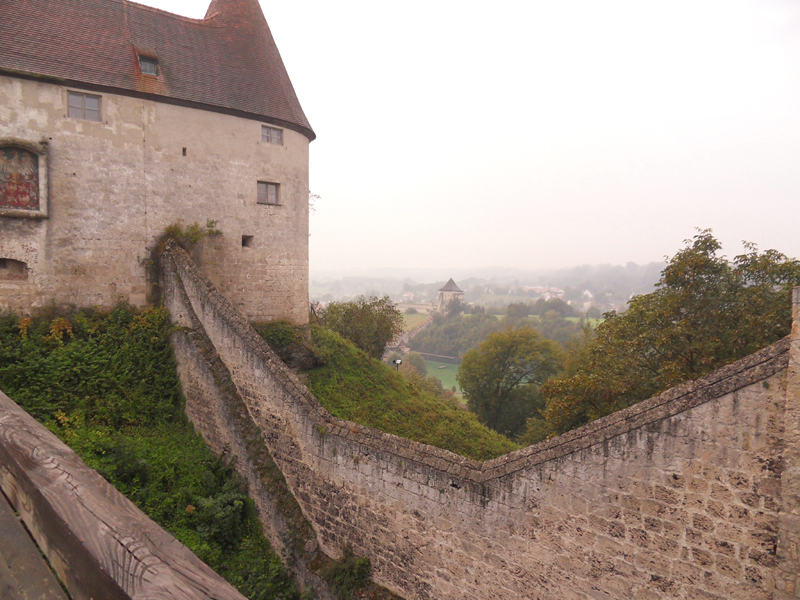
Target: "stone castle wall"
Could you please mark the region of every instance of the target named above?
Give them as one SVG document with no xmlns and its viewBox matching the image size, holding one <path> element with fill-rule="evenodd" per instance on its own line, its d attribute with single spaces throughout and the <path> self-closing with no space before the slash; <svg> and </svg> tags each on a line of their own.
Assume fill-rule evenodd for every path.
<svg viewBox="0 0 800 600">
<path fill-rule="evenodd" d="M 203 240 L 192 256 L 211 280 L 249 320 L 284 318 L 299 324 L 307 323 L 308 255 L 308 138 L 294 131 L 283 128 L 283 145 L 261 142 L 261 122 L 227 115 L 109 93 L 90 92 L 101 97 L 101 123 L 67 117 L 67 92 L 80 89 L 39 81 L 0 76 L 0 146 L 20 143 L 43 147 L 49 182 L 46 215 L 9 216 L 10 211 L 0 211 L 0 258 L 27 264 L 27 279 L 0 278 L 0 310 L 27 311 L 50 303 L 109 307 L 124 298 L 137 307 L 146 303 L 148 292 L 147 272 L 156 241 L 171 223 L 187 225 L 215 220 L 224 236 Z M 280 184 L 280 206 L 257 205 L 257 181 Z M 252 236 L 248 246 L 243 246 L 243 236 Z"/>
<path fill-rule="evenodd" d="M 167 306 L 179 326 L 202 327 L 226 367 L 248 413 L 239 416 L 257 425 L 270 452 L 327 554 L 336 555 L 347 545 L 372 560 L 375 580 L 409 599 L 486 599 L 740 598 L 745 599 L 794 598 L 798 569 L 800 474 L 797 439 L 800 422 L 800 368 L 797 329 L 792 342 L 788 338 L 719 371 L 552 440 L 482 463 L 331 417 L 181 250 L 170 246 L 165 254 L 162 275 Z M 191 397 L 197 424 L 220 421 L 210 414 L 215 403 Z M 193 370 L 184 351 L 182 373 Z M 202 396 L 202 386 L 190 392 Z"/>
</svg>

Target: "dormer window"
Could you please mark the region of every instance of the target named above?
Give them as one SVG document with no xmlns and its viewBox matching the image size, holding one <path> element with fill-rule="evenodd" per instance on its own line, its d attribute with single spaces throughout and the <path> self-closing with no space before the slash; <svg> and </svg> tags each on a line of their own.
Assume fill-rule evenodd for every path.
<svg viewBox="0 0 800 600">
<path fill-rule="evenodd" d="M 155 58 L 139 55 L 139 62 L 142 74 L 157 76 L 158 74 L 158 60 Z"/>
</svg>

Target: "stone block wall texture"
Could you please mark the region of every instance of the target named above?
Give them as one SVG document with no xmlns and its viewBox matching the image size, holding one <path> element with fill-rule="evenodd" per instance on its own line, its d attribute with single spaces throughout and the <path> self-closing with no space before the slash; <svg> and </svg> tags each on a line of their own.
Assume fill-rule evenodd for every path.
<svg viewBox="0 0 800 600">
<path fill-rule="evenodd" d="M 309 567 L 316 557 L 314 550 L 315 534 L 288 490 L 264 442 L 260 431 L 248 416 L 246 407 L 230 382 L 230 373 L 222 362 L 193 312 L 176 310 L 177 327 L 170 338 L 179 365 L 179 375 L 186 400 L 185 410 L 188 417 L 209 446 L 218 456 L 224 453 L 236 457 L 233 467 L 247 480 L 249 495 L 254 501 L 265 534 L 284 562 L 291 566 L 300 584 L 305 587 L 311 586 L 318 600 L 336 600 L 327 583 Z M 172 301 L 173 307 L 189 304 L 180 286 L 177 291 L 181 296 L 178 302 Z M 309 541 L 312 552 L 305 551 Z"/>
<path fill-rule="evenodd" d="M 409 599 L 610 599 L 715 598 L 752 600 L 797 597 L 800 479 L 797 438 L 800 430 L 800 369 L 797 325 L 794 335 L 701 379 L 679 387 L 562 436 L 483 463 L 331 417 L 181 250 L 170 246 L 166 251 L 162 275 L 167 306 L 176 322 L 187 327 L 192 313 L 214 346 L 254 422 L 327 553 L 335 556 L 347 545 L 371 559 L 376 581 Z M 204 406 L 204 398 L 194 398 L 194 406 Z"/>
<path fill-rule="evenodd" d="M 263 321 L 284 318 L 299 324 L 307 323 L 308 263 L 308 138 L 286 128 L 282 146 L 261 142 L 261 122 L 238 117 L 109 93 L 101 93 L 101 123 L 67 117 L 67 87 L 39 81 L 0 76 L 0 145 L 16 141 L 36 145 L 46 141 L 49 185 L 48 216 L 42 219 L 0 215 L 0 257 L 25 262 L 29 278 L 19 281 L 0 280 L 0 310 L 23 312 L 50 304 L 109 307 L 123 299 L 138 307 L 147 303 L 148 269 L 157 240 L 171 223 L 205 225 L 208 219 L 216 220 L 224 235 L 202 241 L 192 256 L 209 278 L 249 320 Z M 257 181 L 280 183 L 280 206 L 257 205 Z M 249 246 L 243 246 L 242 236 L 253 236 Z"/>
</svg>

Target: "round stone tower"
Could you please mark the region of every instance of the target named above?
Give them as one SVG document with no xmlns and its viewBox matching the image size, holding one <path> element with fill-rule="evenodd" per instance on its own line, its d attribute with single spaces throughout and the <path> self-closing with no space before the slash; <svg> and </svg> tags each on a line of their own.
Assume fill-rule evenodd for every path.
<svg viewBox="0 0 800 600">
<path fill-rule="evenodd" d="M 301 324 L 308 321 L 308 146 L 315 136 L 304 114 L 257 0 L 213 0 L 204 19 L 190 19 L 124 0 L 29 0 L 5 3 L 0 26 L 0 310 L 27 312 L 49 304 L 109 307 L 121 300 L 144 306 L 153 288 L 151 257 L 159 239 L 170 225 L 205 231 L 207 223 L 223 235 L 205 237 L 192 256 L 218 289 L 250 320 L 286 319 Z"/>
</svg>

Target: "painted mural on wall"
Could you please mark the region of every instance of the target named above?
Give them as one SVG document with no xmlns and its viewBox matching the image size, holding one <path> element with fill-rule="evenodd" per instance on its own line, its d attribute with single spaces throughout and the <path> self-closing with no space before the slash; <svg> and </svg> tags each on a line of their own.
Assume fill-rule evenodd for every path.
<svg viewBox="0 0 800 600">
<path fill-rule="evenodd" d="M 39 179 L 38 156 L 34 153 L 17 147 L 0 147 L 0 208 L 10 208 L 28 210 L 39 210 Z"/>
</svg>

